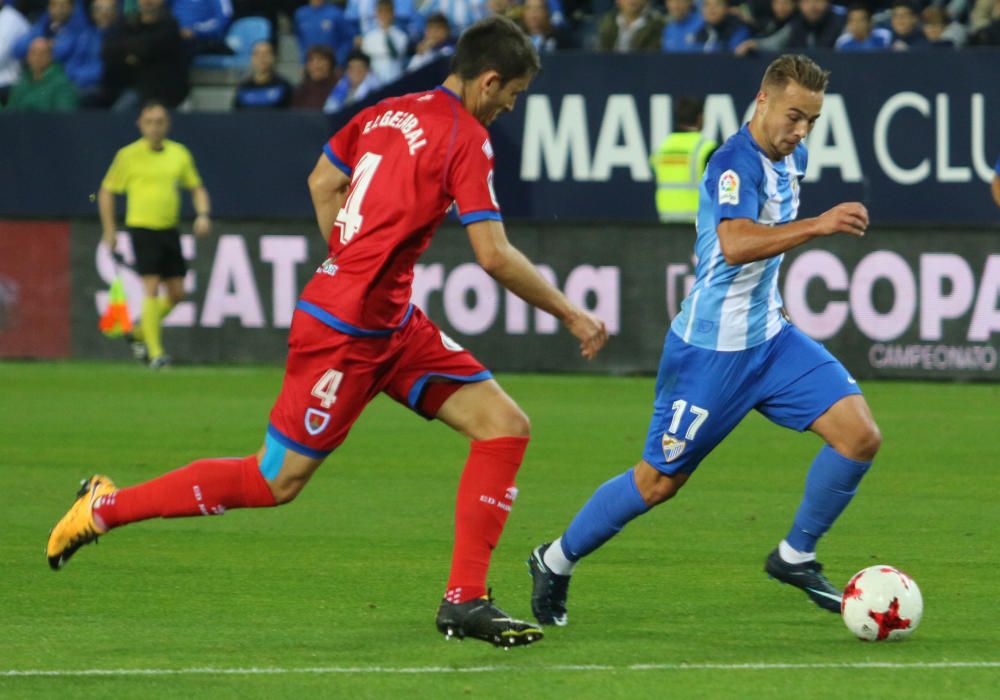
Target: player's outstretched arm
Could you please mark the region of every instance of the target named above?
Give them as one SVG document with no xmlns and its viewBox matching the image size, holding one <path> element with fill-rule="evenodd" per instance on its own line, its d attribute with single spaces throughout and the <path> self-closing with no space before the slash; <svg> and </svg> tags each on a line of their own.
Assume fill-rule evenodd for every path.
<svg viewBox="0 0 1000 700">
<path fill-rule="evenodd" d="M 997 206 L 1000 207 L 1000 174 L 995 174 L 992 180 L 991 187 L 993 198 Z"/>
<path fill-rule="evenodd" d="M 322 153 L 308 179 L 309 188 L 320 232 L 324 240 L 328 240 L 338 213 L 342 207 L 351 181 L 349 176 L 333 164 L 326 155 Z"/>
<path fill-rule="evenodd" d="M 592 359 L 608 340 L 605 324 L 594 315 L 571 303 L 562 292 L 553 286 L 539 274 L 533 263 L 508 241 L 502 222 L 492 220 L 485 220 L 469 224 L 467 230 L 478 262 L 484 270 L 506 288 L 530 304 L 547 312 L 558 318 L 581 343 L 581 354 L 588 359 Z"/>
<path fill-rule="evenodd" d="M 867 209 L 860 203 L 852 202 L 837 205 L 820 216 L 777 226 L 762 225 L 748 218 L 726 219 L 720 222 L 717 230 L 720 246 L 726 262 L 731 265 L 744 264 L 778 255 L 815 237 L 843 233 L 863 237 L 869 223 Z"/>
</svg>

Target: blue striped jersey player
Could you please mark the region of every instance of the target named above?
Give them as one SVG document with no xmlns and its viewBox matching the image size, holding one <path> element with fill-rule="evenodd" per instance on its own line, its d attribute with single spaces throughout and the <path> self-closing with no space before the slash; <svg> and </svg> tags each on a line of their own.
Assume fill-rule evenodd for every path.
<svg viewBox="0 0 1000 700">
<path fill-rule="evenodd" d="M 631 520 L 675 495 L 703 460 L 754 408 L 779 426 L 815 432 L 824 442 L 808 471 L 804 495 L 789 532 L 765 560 L 765 572 L 804 591 L 819 607 L 839 613 L 841 593 L 825 577 L 815 555 L 816 545 L 850 501 L 880 446 L 880 432 L 854 379 L 828 351 L 785 320 L 778 284 L 778 271 L 784 252 L 817 237 L 840 233 L 861 237 L 868 226 L 867 210 L 859 203 L 843 203 L 815 218 L 798 220 L 800 185 L 808 163 L 804 139 L 820 116 L 828 74 L 806 56 L 784 55 L 772 62 L 764 74 L 752 119 L 711 157 L 701 185 L 697 225 L 695 284 L 667 333 L 655 388 L 654 410 L 642 459 L 635 466 L 599 487 L 556 541 L 537 546 L 528 562 L 534 581 L 531 608 L 541 624 L 567 624 L 566 602 L 570 577 L 576 562 L 608 541 Z"/>
</svg>

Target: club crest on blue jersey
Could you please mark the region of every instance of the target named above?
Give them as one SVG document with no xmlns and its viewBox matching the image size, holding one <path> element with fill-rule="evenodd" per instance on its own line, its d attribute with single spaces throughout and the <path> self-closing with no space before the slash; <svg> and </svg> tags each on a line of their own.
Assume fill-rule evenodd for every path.
<svg viewBox="0 0 1000 700">
<path fill-rule="evenodd" d="M 686 446 L 686 441 L 664 432 L 662 440 L 662 448 L 665 460 L 669 463 L 680 457 Z"/>
<path fill-rule="evenodd" d="M 310 407 L 305 414 L 305 428 L 310 435 L 317 435 L 327 428 L 330 420 L 330 414 Z"/>
</svg>

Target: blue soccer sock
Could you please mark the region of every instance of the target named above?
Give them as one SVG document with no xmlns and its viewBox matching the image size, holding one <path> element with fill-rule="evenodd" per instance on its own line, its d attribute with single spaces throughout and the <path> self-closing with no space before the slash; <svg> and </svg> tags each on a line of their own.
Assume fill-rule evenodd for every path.
<svg viewBox="0 0 1000 700">
<path fill-rule="evenodd" d="M 805 492 L 786 540 L 791 547 L 803 553 L 810 553 L 815 551 L 817 541 L 831 526 L 852 499 L 863 476 L 871 466 L 871 462 L 861 462 L 844 457 L 826 444 L 818 453 L 811 466 L 806 479 Z"/>
<path fill-rule="evenodd" d="M 595 550 L 620 531 L 630 520 L 647 511 L 648 507 L 640 494 L 635 481 L 633 469 L 628 471 L 606 482 L 598 488 L 577 514 L 561 538 L 561 547 L 567 559 L 574 562 Z"/>
</svg>

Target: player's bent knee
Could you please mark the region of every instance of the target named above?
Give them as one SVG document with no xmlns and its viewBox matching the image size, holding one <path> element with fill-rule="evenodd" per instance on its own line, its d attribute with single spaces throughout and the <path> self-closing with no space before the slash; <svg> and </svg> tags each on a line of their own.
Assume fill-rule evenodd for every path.
<svg viewBox="0 0 1000 700">
<path fill-rule="evenodd" d="M 837 452 L 850 459 L 866 462 L 872 461 L 880 448 L 882 439 L 880 429 L 872 422 L 868 422 L 843 435 L 838 439 L 829 443 Z"/>
<path fill-rule="evenodd" d="M 876 424 L 870 423 L 864 428 L 856 438 L 854 449 L 857 455 L 855 458 L 861 461 L 872 461 L 880 448 L 882 440 L 881 432 Z"/>
<path fill-rule="evenodd" d="M 519 407 L 507 412 L 508 414 L 505 418 L 506 437 L 530 437 L 531 426 L 529 417 Z"/>
<path fill-rule="evenodd" d="M 485 430 L 481 431 L 482 436 L 475 439 L 491 439 L 503 437 L 518 437 L 529 438 L 531 428 L 530 419 L 520 408 L 514 405 L 491 415 L 485 423 Z"/>
<path fill-rule="evenodd" d="M 661 472 L 644 461 L 638 464 L 634 469 L 635 481 L 640 495 L 648 506 L 652 507 L 668 500 L 674 496 L 686 482 L 689 475 L 681 473 L 670 475 Z"/>
<path fill-rule="evenodd" d="M 273 497 L 274 496 L 276 505 L 282 505 L 287 504 L 293 501 L 301 491 L 303 484 L 294 484 L 280 483 L 276 481 L 269 483 Z"/>
</svg>

